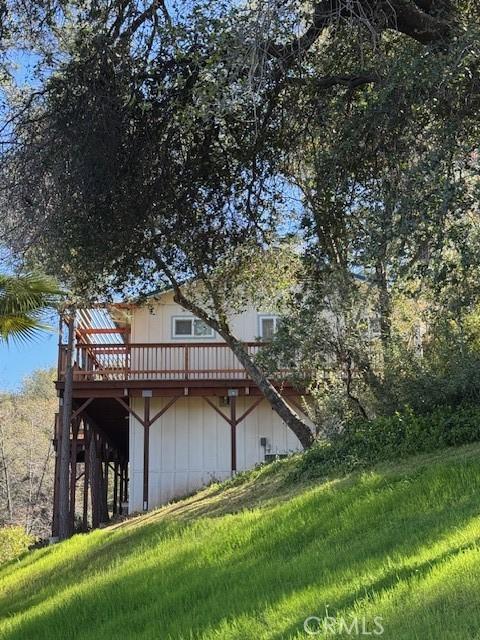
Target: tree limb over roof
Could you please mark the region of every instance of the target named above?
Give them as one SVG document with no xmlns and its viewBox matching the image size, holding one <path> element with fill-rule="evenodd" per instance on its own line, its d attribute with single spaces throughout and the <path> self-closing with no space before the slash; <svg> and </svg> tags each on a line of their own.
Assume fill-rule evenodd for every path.
<svg viewBox="0 0 480 640">
<path fill-rule="evenodd" d="M 379 30 L 390 29 L 400 32 L 425 45 L 440 42 L 449 36 L 452 30 L 452 25 L 441 17 L 441 12 L 437 10 L 440 4 L 438 0 L 353 0 L 322 0 L 314 5 L 311 22 L 302 35 L 293 39 L 287 44 L 268 43 L 267 52 L 271 57 L 286 61 L 307 51 L 312 47 L 324 30 L 338 20 L 360 19 L 369 22 Z"/>
</svg>

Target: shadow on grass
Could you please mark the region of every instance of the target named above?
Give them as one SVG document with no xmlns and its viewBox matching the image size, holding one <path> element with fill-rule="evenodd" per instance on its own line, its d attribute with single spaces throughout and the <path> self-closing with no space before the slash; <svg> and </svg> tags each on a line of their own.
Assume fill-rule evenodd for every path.
<svg viewBox="0 0 480 640">
<path fill-rule="evenodd" d="M 260 617 L 266 606 L 276 606 L 286 597 L 291 597 L 309 587 L 317 588 L 320 595 L 326 584 L 351 584 L 329 604 L 338 609 L 349 607 L 360 598 L 389 588 L 398 581 L 425 574 L 449 555 L 460 552 L 462 545 L 457 545 L 413 566 L 401 566 L 419 550 L 431 547 L 469 522 L 478 514 L 479 464 L 452 478 L 451 467 L 417 474 L 413 479 L 371 477 L 309 490 L 297 497 L 266 509 L 234 515 L 193 520 L 179 509 L 167 510 L 163 517 L 153 514 L 132 525 L 95 533 L 78 541 L 80 555 L 72 557 L 76 541 L 40 552 L 39 563 L 53 561 L 29 581 L 27 570 L 35 568 L 36 560 L 24 561 L 25 577 L 0 603 L 0 617 L 28 610 L 30 615 L 6 632 L 5 639 L 115 638 L 121 633 L 127 638 L 200 637 L 223 622 L 243 616 Z M 304 618 L 315 612 L 305 611 L 302 619 L 278 635 L 265 636 L 272 638 L 287 638 L 297 633 Z M 385 566 L 385 557 L 397 557 L 398 565 Z M 70 589 L 71 593 L 57 604 L 57 593 Z M 353 581 L 363 575 L 361 587 L 355 587 Z"/>
</svg>

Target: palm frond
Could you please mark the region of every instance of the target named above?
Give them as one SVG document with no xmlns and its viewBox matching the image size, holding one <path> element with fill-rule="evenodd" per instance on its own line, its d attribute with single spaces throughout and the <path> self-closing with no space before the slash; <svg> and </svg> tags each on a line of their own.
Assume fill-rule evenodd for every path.
<svg viewBox="0 0 480 640">
<path fill-rule="evenodd" d="M 56 282 L 44 275 L 35 272 L 14 276 L 0 274 L 0 341 L 7 342 L 11 339 L 21 341 L 31 340 L 40 331 L 51 329 L 41 321 L 46 309 L 54 307 L 62 293 Z"/>
<path fill-rule="evenodd" d="M 27 316 L 13 316 L 0 317 L 0 340 L 6 342 L 12 339 L 15 341 L 25 342 L 33 339 L 36 335 L 38 331 L 46 331 L 51 330 L 49 326 Z"/>
<path fill-rule="evenodd" d="M 0 315 L 8 315 L 18 313 L 26 313 L 35 312 L 53 305 L 58 296 L 62 293 L 57 284 L 50 278 L 41 274 L 33 273 L 29 273 L 16 276 L 4 275 L 0 275 Z"/>
</svg>

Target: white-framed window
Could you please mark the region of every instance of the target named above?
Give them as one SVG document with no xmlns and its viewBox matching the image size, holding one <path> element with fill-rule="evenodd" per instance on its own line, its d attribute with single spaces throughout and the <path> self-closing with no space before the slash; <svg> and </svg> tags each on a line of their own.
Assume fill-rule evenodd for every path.
<svg viewBox="0 0 480 640">
<path fill-rule="evenodd" d="M 192 316 L 179 316 L 172 318 L 172 337 L 177 338 L 214 338 L 214 330 L 210 327 L 202 320 Z"/>
<path fill-rule="evenodd" d="M 272 339 L 278 328 L 280 324 L 280 318 L 275 315 L 265 315 L 261 314 L 263 315 L 259 315 L 259 334 L 261 339 L 267 340 Z"/>
</svg>

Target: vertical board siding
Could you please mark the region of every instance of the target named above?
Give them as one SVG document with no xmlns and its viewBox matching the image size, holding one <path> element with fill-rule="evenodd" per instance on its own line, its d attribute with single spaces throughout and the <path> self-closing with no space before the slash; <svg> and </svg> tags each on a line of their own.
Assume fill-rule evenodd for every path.
<svg viewBox="0 0 480 640">
<path fill-rule="evenodd" d="M 215 480 L 223 480 L 231 476 L 231 450 L 230 425 L 200 397 L 181 397 L 150 428 L 149 508 L 164 504 L 172 499 L 189 493 Z M 237 427 L 237 470 L 248 469 L 263 461 L 264 452 L 260 445 L 260 437 L 267 437 L 270 453 L 286 453 L 301 450 L 300 442 L 271 408 L 267 401 L 263 401 Z M 132 344 L 179 343 L 189 341 L 174 339 L 172 333 L 172 317 L 192 315 L 173 302 L 173 293 L 166 292 L 148 307 L 137 308 L 133 311 L 130 340 Z M 239 366 L 234 354 L 223 347 L 212 347 L 212 343 L 224 342 L 218 337 L 208 339 L 196 338 L 191 342 L 205 343 L 205 348 L 200 346 L 189 350 L 189 365 L 194 379 L 242 378 L 243 372 L 219 374 L 212 371 L 220 361 L 223 369 L 233 369 Z M 142 509 L 143 463 L 143 428 L 130 415 L 130 510 L 137 511 Z M 259 336 L 258 315 L 264 313 L 251 308 L 231 319 L 234 334 L 241 340 L 247 342 L 255 341 Z M 181 348 L 150 352 L 148 366 L 154 369 L 177 370 L 182 368 L 185 356 Z M 237 401 L 237 417 L 241 416 L 254 401 L 254 397 L 239 397 Z M 139 370 L 145 368 L 147 353 L 133 351 L 132 360 Z M 166 405 L 168 398 L 152 398 L 150 415 L 154 415 Z M 133 406 L 139 415 L 143 415 L 143 398 L 133 400 Z M 212 396 L 211 400 L 229 417 L 229 406 L 219 407 L 219 399 Z M 182 374 L 169 375 L 181 379 Z"/>
<path fill-rule="evenodd" d="M 173 301 L 173 294 L 167 292 L 154 301 L 147 307 L 140 307 L 134 308 L 132 313 L 130 342 L 135 343 L 159 343 L 168 342 L 172 343 L 186 341 L 173 338 L 172 331 L 172 318 L 182 316 L 189 317 L 193 314 L 186 311 Z M 231 324 L 233 332 L 239 340 L 250 342 L 255 341 L 259 336 L 258 316 L 270 313 L 270 309 L 258 311 L 251 306 L 244 313 L 236 315 L 231 318 Z M 213 342 L 224 341 L 217 335 L 213 338 L 195 338 L 194 342 L 203 342 L 207 345 Z M 234 361 L 232 353 L 232 365 Z"/>
<path fill-rule="evenodd" d="M 230 477 L 230 426 L 201 397 L 179 398 L 150 428 L 149 508 L 153 508 L 196 490 L 209 483 Z M 272 410 L 267 402 L 263 401 L 237 427 L 237 465 L 239 471 L 251 468 L 263 461 L 263 450 L 260 445 L 260 437 L 267 437 L 270 453 L 286 453 L 301 450 L 301 445 L 295 436 Z M 130 508 L 132 512 L 141 510 L 143 497 L 143 428 L 134 417 L 130 415 Z M 167 404 L 169 398 L 153 398 L 151 402 L 151 415 L 155 414 Z M 237 400 L 239 417 L 254 402 L 255 398 L 242 397 Z M 137 398 L 132 401 L 132 407 L 139 415 L 143 415 L 143 399 Z M 228 416 L 229 407 L 219 407 Z M 211 401 L 218 404 L 218 398 L 211 397 Z"/>
</svg>

